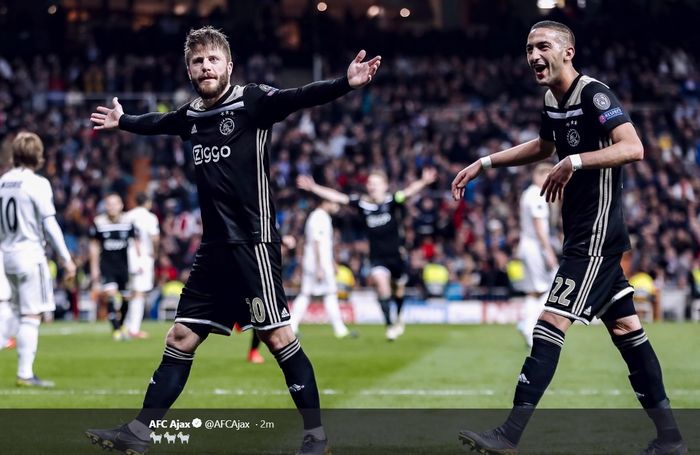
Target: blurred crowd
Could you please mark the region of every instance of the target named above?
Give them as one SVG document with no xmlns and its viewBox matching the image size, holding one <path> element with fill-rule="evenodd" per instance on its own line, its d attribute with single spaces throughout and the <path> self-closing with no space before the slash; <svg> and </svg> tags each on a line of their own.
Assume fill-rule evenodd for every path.
<svg viewBox="0 0 700 455">
<path fill-rule="evenodd" d="M 490 170 L 470 186 L 461 202 L 450 200 L 449 183 L 462 166 L 484 155 L 537 137 L 543 96 L 522 55 L 493 57 L 434 56 L 386 58 L 376 80 L 368 87 L 328 105 L 296 113 L 274 127 L 271 144 L 271 176 L 280 231 L 301 240 L 305 218 L 315 202 L 293 185 L 297 174 L 311 174 L 320 183 L 350 193 L 361 193 L 370 169 L 384 169 L 394 191 L 417 179 L 425 166 L 438 168 L 439 180 L 409 203 L 405 220 L 406 248 L 410 264 L 410 285 L 453 298 L 509 292 L 519 277 L 513 258 L 518 239 L 518 200 L 531 179 L 528 168 Z M 81 59 L 44 55 L 26 59 L 0 60 L 0 138 L 23 129 L 39 132 L 46 145 L 46 164 L 42 172 L 50 179 L 66 240 L 79 265 L 87 264 L 87 230 L 106 192 L 116 191 L 126 197 L 135 181 L 134 163 L 149 163 L 151 172 L 145 189 L 154 198 L 153 210 L 161 221 L 162 238 L 155 276 L 160 284 L 181 279 L 199 244 L 201 229 L 189 147 L 177 138 L 138 137 L 122 133 L 95 133 L 88 121 L 90 111 L 116 93 L 128 113 L 173 109 L 192 98 L 180 55 L 127 56 L 115 55 Z M 633 43 L 603 45 L 582 43 L 578 47 L 578 69 L 608 84 L 628 109 L 645 145 L 645 160 L 625 167 L 624 200 L 626 218 L 634 246 L 630 271 L 648 273 L 660 287 L 675 286 L 698 293 L 700 280 L 700 59 L 682 48 L 635 47 Z M 344 210 L 333 220 L 337 228 L 336 261 L 349 269 L 360 286 L 366 282 L 368 245 L 360 221 L 351 210 Z M 255 55 L 237 64 L 234 83 L 258 82 L 280 87 L 286 76 L 282 58 Z M 293 291 L 299 284 L 301 247 L 286 251 L 285 283 Z M 552 208 L 553 245 L 561 245 L 557 207 Z M 343 66 L 326 64 L 327 77 L 343 74 Z"/>
</svg>

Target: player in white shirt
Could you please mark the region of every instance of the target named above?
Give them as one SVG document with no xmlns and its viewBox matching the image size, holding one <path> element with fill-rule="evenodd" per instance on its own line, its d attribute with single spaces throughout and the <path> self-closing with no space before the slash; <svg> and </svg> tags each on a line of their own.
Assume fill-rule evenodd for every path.
<svg viewBox="0 0 700 455">
<path fill-rule="evenodd" d="M 335 275 L 335 264 L 333 256 L 333 228 L 330 214 L 338 213 L 339 207 L 337 203 L 324 200 L 309 215 L 305 225 L 303 258 L 302 265 L 302 283 L 300 293 L 294 301 L 291 316 L 291 325 L 294 332 L 298 332 L 300 322 L 307 309 L 312 297 L 322 297 L 326 312 L 331 321 L 335 336 L 341 338 L 348 336 L 350 332 L 343 322 L 339 308 Z"/>
<path fill-rule="evenodd" d="M 33 366 L 38 344 L 38 335 L 42 314 L 55 309 L 52 284 L 44 248 L 46 236 L 59 258 L 67 279 L 72 279 L 75 274 L 75 267 L 65 243 L 61 229 L 57 223 L 52 191 L 49 180 L 34 173 L 43 165 L 43 145 L 37 134 L 24 132 L 18 134 L 11 145 L 14 167 L 0 178 L 0 249 L 3 254 L 5 272 L 11 287 L 14 311 L 19 314 L 20 322 L 17 337 L 18 365 L 17 386 L 52 387 L 53 383 L 41 380 L 34 375 Z"/>
<path fill-rule="evenodd" d="M 0 254 L 0 350 L 5 349 L 11 349 L 16 347 L 16 336 L 19 326 L 19 317 L 13 310 L 11 303 L 11 299 L 12 295 L 9 281 L 8 281 L 4 271 L 4 266 L 1 251 Z"/>
<path fill-rule="evenodd" d="M 533 182 L 522 195 L 520 201 L 520 219 L 521 229 L 517 255 L 524 265 L 525 274 L 521 289 L 526 294 L 523 315 L 518 326 L 528 345 L 532 347 L 532 333 L 538 318 L 544 307 L 549 289 L 557 269 L 557 258 L 550 241 L 549 207 L 544 197 L 540 196 L 541 188 L 552 168 L 551 164 L 541 163 L 536 166 L 533 172 Z"/>
<path fill-rule="evenodd" d="M 155 259 L 160 238 L 159 221 L 156 215 L 151 212 L 151 200 L 146 193 L 139 193 L 136 197 L 137 206 L 126 213 L 125 219 L 135 227 L 139 242 L 141 255 L 137 254 L 135 243 L 131 241 L 128 251 L 128 258 L 131 283 L 132 297 L 130 301 L 124 324 L 126 330 L 130 338 L 144 338 L 148 335 L 140 329 L 143 318 L 145 306 L 145 296 L 154 288 L 154 271 Z"/>
</svg>

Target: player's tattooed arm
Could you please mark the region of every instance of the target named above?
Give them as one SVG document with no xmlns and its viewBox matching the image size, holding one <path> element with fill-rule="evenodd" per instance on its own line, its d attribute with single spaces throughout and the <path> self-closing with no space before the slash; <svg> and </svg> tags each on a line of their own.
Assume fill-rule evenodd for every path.
<svg viewBox="0 0 700 455">
<path fill-rule="evenodd" d="M 347 205 L 350 201 L 350 197 L 346 194 L 331 188 L 325 187 L 316 183 L 312 177 L 306 175 L 302 175 L 297 178 L 297 187 L 301 189 L 312 193 L 324 199 L 340 204 Z"/>
<path fill-rule="evenodd" d="M 365 62 L 366 52 L 362 49 L 349 65 L 346 76 L 331 80 L 318 81 L 297 88 L 283 89 L 278 89 L 263 85 L 251 85 L 245 88 L 244 99 L 246 110 L 256 123 L 261 126 L 270 126 L 274 123 L 282 120 L 292 113 L 301 109 L 326 104 L 348 93 L 353 89 L 362 87 L 370 82 L 376 73 L 381 63 L 381 56 L 377 56 Z"/>
</svg>

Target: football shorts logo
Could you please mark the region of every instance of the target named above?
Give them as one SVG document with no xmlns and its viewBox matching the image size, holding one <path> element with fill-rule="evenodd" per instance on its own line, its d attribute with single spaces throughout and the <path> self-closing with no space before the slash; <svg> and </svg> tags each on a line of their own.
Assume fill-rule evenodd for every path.
<svg viewBox="0 0 700 455">
<path fill-rule="evenodd" d="M 234 120 L 229 117 L 225 117 L 220 123 L 219 130 L 222 135 L 230 135 L 233 131 L 235 127 Z"/>
<path fill-rule="evenodd" d="M 572 128 L 567 131 L 566 137 L 568 144 L 572 147 L 576 147 L 580 142 L 580 136 L 577 130 Z"/>
<path fill-rule="evenodd" d="M 600 110 L 605 110 L 609 108 L 610 106 L 610 100 L 608 96 L 603 93 L 596 93 L 593 98 L 593 102 L 596 107 Z"/>
</svg>

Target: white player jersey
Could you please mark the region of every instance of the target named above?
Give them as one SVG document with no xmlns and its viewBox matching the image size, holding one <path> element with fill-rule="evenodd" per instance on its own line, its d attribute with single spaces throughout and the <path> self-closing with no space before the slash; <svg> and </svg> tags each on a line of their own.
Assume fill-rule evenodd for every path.
<svg viewBox="0 0 700 455">
<path fill-rule="evenodd" d="M 333 229 L 330 215 L 322 209 L 316 208 L 308 217 L 305 226 L 305 237 L 303 259 L 303 268 L 305 273 L 314 273 L 317 266 L 317 262 L 313 246 L 314 242 L 319 242 L 319 253 L 320 265 L 323 269 L 332 273 L 334 261 L 333 256 Z"/>
<path fill-rule="evenodd" d="M 534 219 L 543 219 L 545 222 L 545 235 L 549 239 L 549 207 L 544 197 L 540 195 L 541 188 L 533 184 L 522 194 L 520 201 L 520 208 L 521 242 L 539 242 L 534 225 Z"/>
<path fill-rule="evenodd" d="M 141 253 L 142 257 L 152 258 L 154 253 L 154 246 L 152 240 L 152 236 L 156 236 L 160 234 L 158 217 L 143 207 L 137 207 L 125 213 L 125 220 L 134 225 L 140 245 Z"/>
<path fill-rule="evenodd" d="M 12 297 L 10 284 L 5 273 L 4 265 L 3 260 L 2 254 L 0 251 L 0 302 L 6 301 L 10 301 L 11 297 Z"/>
<path fill-rule="evenodd" d="M 45 242 L 43 224 L 44 218 L 55 216 L 56 212 L 53 202 L 53 194 L 49 181 L 45 178 L 36 174 L 31 170 L 17 166 L 0 177 L 0 249 L 5 256 L 5 265 L 9 273 L 13 263 L 32 261 L 46 256 L 44 248 Z"/>
</svg>

